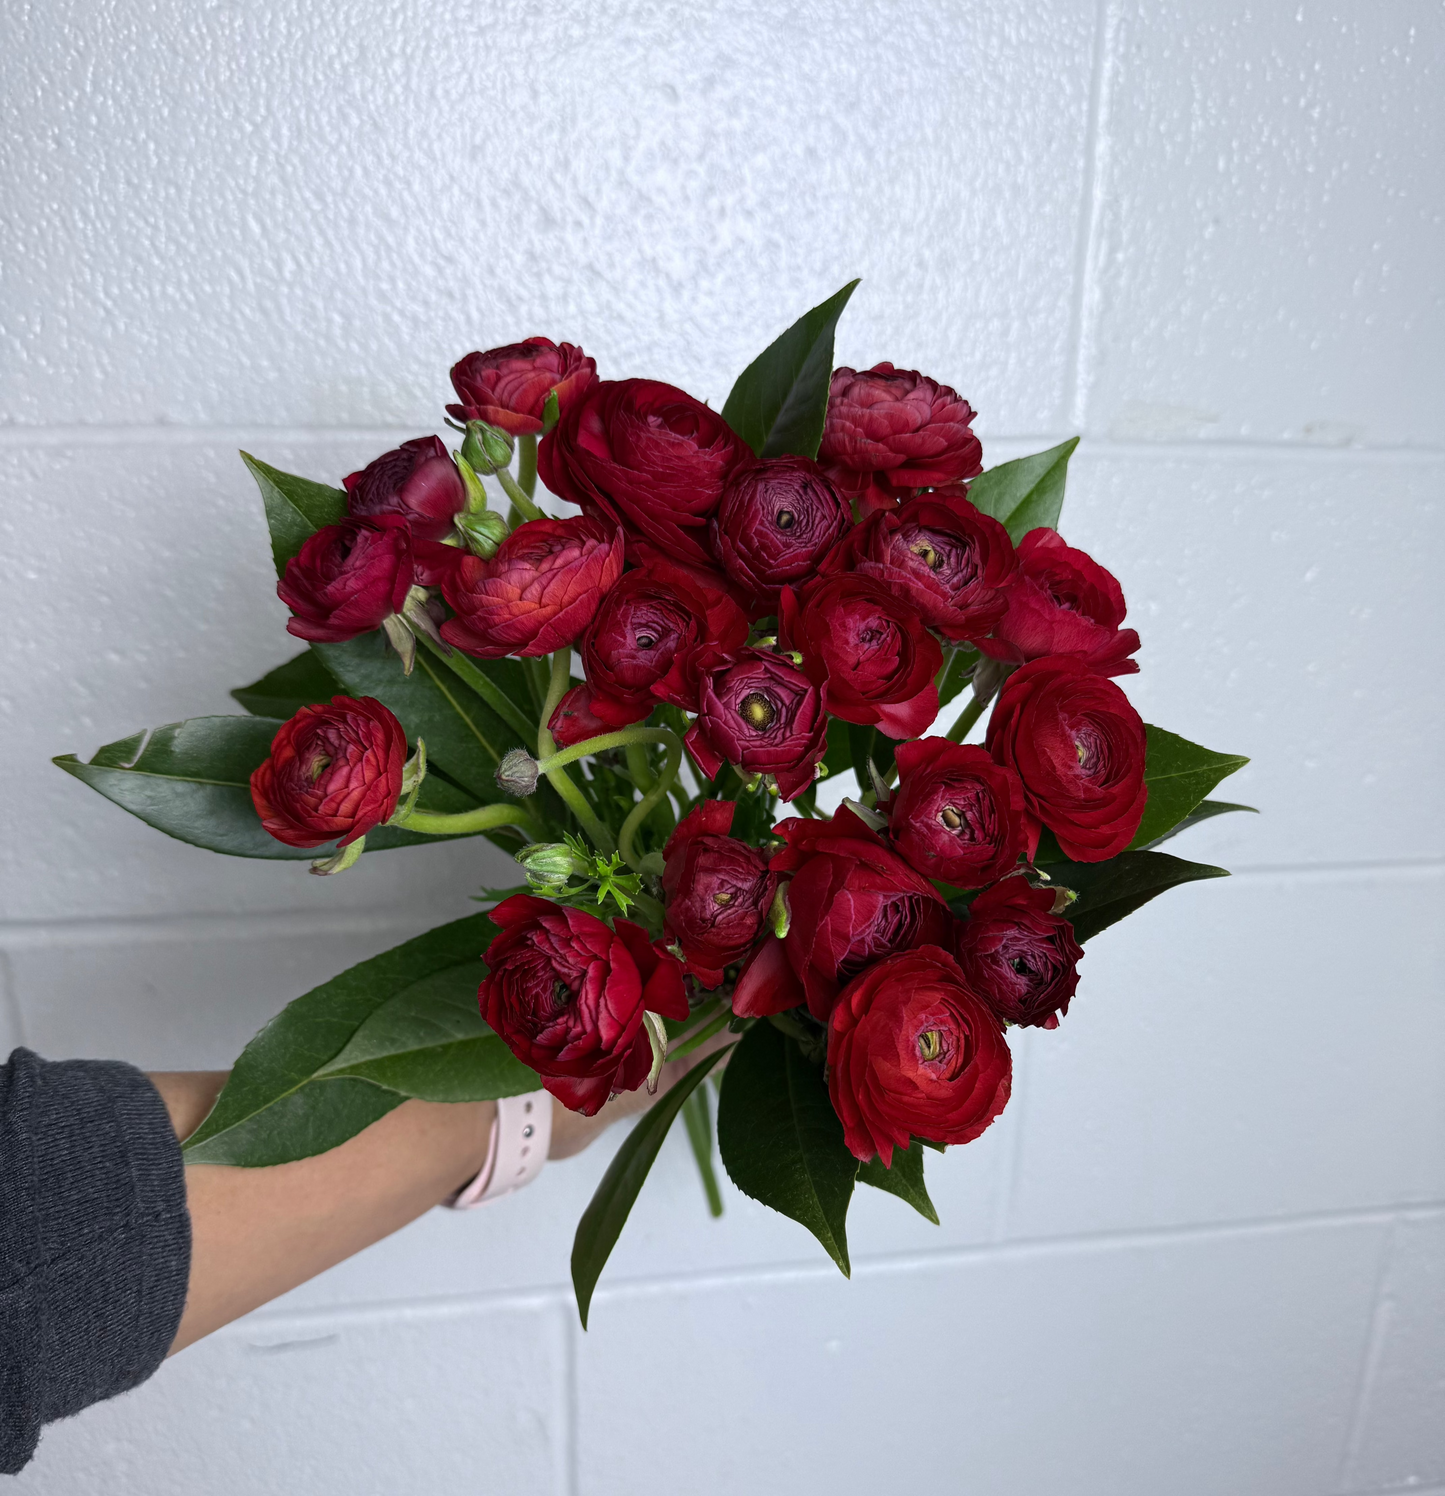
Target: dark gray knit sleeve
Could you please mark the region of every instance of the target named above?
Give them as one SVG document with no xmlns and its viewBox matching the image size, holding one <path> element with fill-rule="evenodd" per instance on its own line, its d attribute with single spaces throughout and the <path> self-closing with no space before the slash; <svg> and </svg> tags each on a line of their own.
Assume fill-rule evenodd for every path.
<svg viewBox="0 0 1445 1496">
<path fill-rule="evenodd" d="M 180 1149 L 158 1092 L 140 1071 L 124 1063 L 92 1061 L 47 1062 L 19 1048 L 0 1069 L 0 1473 L 17 1473 L 33 1453 L 43 1425 L 140 1384 L 157 1369 L 175 1335 L 185 1301 L 190 1267 L 190 1230 Z"/>
</svg>

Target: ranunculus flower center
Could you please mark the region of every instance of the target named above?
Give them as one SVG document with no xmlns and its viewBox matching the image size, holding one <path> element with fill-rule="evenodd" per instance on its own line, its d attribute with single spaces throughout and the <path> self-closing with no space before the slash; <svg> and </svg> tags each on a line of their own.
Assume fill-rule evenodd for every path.
<svg viewBox="0 0 1445 1496">
<path fill-rule="evenodd" d="M 759 731 L 764 731 L 776 720 L 777 712 L 775 706 L 766 696 L 759 692 L 754 692 L 747 695 L 740 704 L 739 713 L 750 725 Z"/>
</svg>

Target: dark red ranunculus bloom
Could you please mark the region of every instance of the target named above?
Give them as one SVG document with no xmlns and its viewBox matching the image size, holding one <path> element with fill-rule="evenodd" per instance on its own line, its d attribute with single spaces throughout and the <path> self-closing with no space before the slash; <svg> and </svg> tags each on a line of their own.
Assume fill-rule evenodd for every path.
<svg viewBox="0 0 1445 1496">
<path fill-rule="evenodd" d="M 669 558 L 705 567 L 713 562 L 706 548 L 706 526 L 734 469 L 752 455 L 717 413 L 681 390 L 655 380 L 600 381 L 573 404 L 539 448 L 539 472 L 548 489 L 590 514 L 605 517 L 656 544 Z"/>
<path fill-rule="evenodd" d="M 371 461 L 364 469 L 344 477 L 348 512 L 353 518 L 375 518 L 389 514 L 405 519 L 414 538 L 439 541 L 451 532 L 453 519 L 465 505 L 466 493 L 463 481 L 444 443 L 434 435 L 411 440 Z"/>
<path fill-rule="evenodd" d="M 1028 855 L 1034 855 L 1041 823 L 1054 832 L 1065 855 L 1079 862 L 1102 861 L 1126 849 L 1138 828 L 1148 797 L 1144 779 L 1146 740 L 1144 724 L 1120 688 L 1075 656 L 1049 656 L 1022 666 L 1006 680 L 990 718 L 985 743 L 994 760 L 1015 769 L 1021 779 L 1031 824 Z"/>
<path fill-rule="evenodd" d="M 826 563 L 828 571 L 851 571 L 876 578 L 916 611 L 922 620 L 952 640 L 976 639 L 989 632 L 1007 608 L 1007 588 L 1017 572 L 1014 548 L 1003 525 L 976 509 L 960 492 L 921 495 L 896 509 L 876 514 L 849 534 Z"/>
<path fill-rule="evenodd" d="M 1014 770 L 998 764 L 979 746 L 957 744 L 939 736 L 900 744 L 895 753 L 900 776 L 898 789 L 878 808 L 888 816 L 891 845 L 922 875 L 967 889 L 983 887 L 1005 876 L 1018 862 L 1028 840 L 1023 786 Z"/>
<path fill-rule="evenodd" d="M 814 767 L 827 749 L 827 719 L 817 687 L 786 658 L 770 651 L 748 648 L 700 682 L 698 714 L 684 741 L 693 758 L 707 778 L 715 777 L 727 761 L 746 774 L 772 775 L 784 800 L 792 800 L 815 781 Z"/>
<path fill-rule="evenodd" d="M 1141 646 L 1136 630 L 1121 628 L 1127 608 L 1117 579 L 1085 552 L 1069 547 L 1056 531 L 1042 527 L 1026 534 L 1017 549 L 1019 572 L 1006 593 L 1007 608 L 988 639 L 979 639 L 978 647 L 993 658 L 1018 664 L 1048 655 L 1077 655 L 1101 675 L 1113 676 L 1138 672 L 1138 664 L 1129 657 Z"/>
<path fill-rule="evenodd" d="M 976 895 L 959 935 L 956 956 L 968 983 L 1002 1022 L 1053 1029 L 1067 1011 L 1078 982 L 1077 964 L 1083 954 L 1068 918 L 1050 913 L 1055 897 L 1053 889 L 1030 887 L 1022 877 L 1012 877 Z"/>
<path fill-rule="evenodd" d="M 607 595 L 579 645 L 587 681 L 593 692 L 592 711 L 601 719 L 619 727 L 646 717 L 660 700 L 696 713 L 700 670 L 715 666 L 746 644 L 748 620 L 727 592 L 706 586 L 697 572 L 656 561 L 625 574 Z"/>
<path fill-rule="evenodd" d="M 543 412 L 547 395 L 555 388 L 561 414 L 597 382 L 596 363 L 577 346 L 567 343 L 558 345 L 544 337 L 532 337 L 520 343 L 467 355 L 451 369 L 451 380 L 461 403 L 447 406 L 447 412 L 459 421 L 481 420 L 515 435 L 540 433 L 543 428 Z"/>
<path fill-rule="evenodd" d="M 843 491 L 857 497 L 866 509 L 888 508 L 917 490 L 956 482 L 981 472 L 981 444 L 970 427 L 976 413 L 954 390 L 914 371 L 896 369 L 885 361 L 864 372 L 839 367 L 832 375 L 825 427 L 818 460 Z"/>
<path fill-rule="evenodd" d="M 839 990 L 860 971 L 885 956 L 923 943 L 950 944 L 957 921 L 934 886 L 895 854 L 846 807 L 829 820 L 788 819 L 774 829 L 787 843 L 769 862 L 772 873 L 792 876 L 785 891 L 791 926 L 783 939 L 769 938 L 740 977 L 734 997 L 734 1011 L 745 1016 L 764 1016 L 806 1002 L 814 1017 L 826 1021 Z"/>
<path fill-rule="evenodd" d="M 335 696 L 330 703 L 304 706 L 276 732 L 269 757 L 250 776 L 251 798 L 266 831 L 280 841 L 298 848 L 316 847 L 338 838 L 342 848 L 393 816 L 400 798 L 407 745 L 404 727 L 386 706 L 374 699 Z"/>
<path fill-rule="evenodd" d="M 621 575 L 624 557 L 623 535 L 619 528 L 591 518 L 577 517 L 563 520 L 541 519 L 522 524 L 503 542 L 492 559 L 462 554 L 442 580 L 443 596 L 458 616 L 441 625 L 442 637 L 456 648 L 479 657 L 540 656 L 573 644 L 593 619 L 603 597 Z"/>
<path fill-rule="evenodd" d="M 927 943 L 918 949 L 886 958 L 857 977 L 841 994 L 831 1014 L 828 1050 L 828 1091 L 844 1129 L 845 1143 L 856 1157 L 866 1160 L 876 1155 L 889 1167 L 894 1149 L 906 1150 L 914 1136 L 945 1144 L 963 1144 L 977 1138 L 1004 1109 L 1011 1090 L 1011 1055 L 997 1019 L 968 986 L 957 964 L 945 950 Z"/>
<path fill-rule="evenodd" d="M 564 748 L 641 720 L 647 715 L 647 709 L 642 709 L 620 721 L 610 720 L 604 721 L 596 714 L 594 692 L 585 682 L 569 689 L 562 697 L 548 722 L 548 727 L 558 748 Z"/>
<path fill-rule="evenodd" d="M 877 580 L 853 573 L 841 573 L 820 579 L 804 591 L 800 600 L 790 588 L 782 591 L 779 642 L 802 655 L 804 672 L 821 688 L 825 711 L 847 722 L 873 726 L 897 740 L 923 733 L 939 712 L 939 701 L 934 679 L 943 664 L 941 647 L 908 605 Z"/>
<path fill-rule="evenodd" d="M 613 1093 L 637 1089 L 649 1075 L 653 1056 L 643 1017 L 646 1009 L 679 1021 L 689 1012 L 681 964 L 670 954 L 655 947 L 639 926 L 618 918 L 613 929 L 596 916 L 521 893 L 497 905 L 489 917 L 501 931 L 483 955 L 489 971 L 478 988 L 481 1016 L 519 1059 L 538 1073 L 545 1088 L 575 1112 L 594 1116 Z"/>
<path fill-rule="evenodd" d="M 802 583 L 816 574 L 819 564 L 852 525 L 851 507 L 813 460 L 795 455 L 744 466 L 730 479 L 710 528 L 711 546 L 725 572 L 748 593 L 755 617 L 776 611 L 781 586 Z"/>
<path fill-rule="evenodd" d="M 289 562 L 277 587 L 277 594 L 293 614 L 286 627 L 294 636 L 316 642 L 343 642 L 375 629 L 390 615 L 400 610 L 413 583 L 412 543 L 406 522 L 395 515 L 372 519 L 351 519 L 327 526 L 313 534 Z"/>
<path fill-rule="evenodd" d="M 681 950 L 687 971 L 704 987 L 715 988 L 723 981 L 725 968 L 744 962 L 766 928 L 765 919 L 776 892 L 778 877 L 771 872 L 761 851 L 729 835 L 735 809 L 735 802 L 704 800 L 679 823 L 666 844 L 662 884 L 666 900 L 665 927 L 668 936 Z"/>
</svg>

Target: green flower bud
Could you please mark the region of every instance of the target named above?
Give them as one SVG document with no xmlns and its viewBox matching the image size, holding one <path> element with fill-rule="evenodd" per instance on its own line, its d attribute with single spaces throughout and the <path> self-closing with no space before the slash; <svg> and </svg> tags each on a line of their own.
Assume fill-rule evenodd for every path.
<svg viewBox="0 0 1445 1496">
<path fill-rule="evenodd" d="M 456 516 L 455 524 L 470 552 L 484 559 L 491 559 L 509 532 L 504 516 L 493 511 L 485 510 L 479 513 L 469 513 Z"/>
<path fill-rule="evenodd" d="M 564 843 L 540 843 L 529 846 L 515 854 L 515 860 L 526 869 L 529 882 L 537 889 L 560 889 L 572 877 L 586 878 L 591 874 L 591 860 L 580 856 Z"/>
<path fill-rule="evenodd" d="M 520 798 L 532 795 L 538 782 L 539 770 L 537 760 L 524 749 L 516 748 L 504 755 L 496 771 L 495 777 L 498 785 L 508 795 Z"/>
<path fill-rule="evenodd" d="M 467 423 L 466 436 L 460 452 L 474 470 L 480 473 L 500 470 L 510 465 L 513 449 L 513 440 L 510 434 L 485 422 L 474 420 Z"/>
</svg>

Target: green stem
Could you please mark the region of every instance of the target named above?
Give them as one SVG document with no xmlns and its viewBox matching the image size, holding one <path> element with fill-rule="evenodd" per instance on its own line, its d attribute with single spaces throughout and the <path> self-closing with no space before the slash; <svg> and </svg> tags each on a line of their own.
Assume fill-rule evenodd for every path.
<svg viewBox="0 0 1445 1496">
<path fill-rule="evenodd" d="M 956 743 L 962 742 L 968 733 L 983 713 L 988 703 L 986 699 L 982 699 L 974 694 L 946 735 L 948 739 Z"/>
<path fill-rule="evenodd" d="M 529 499 L 534 495 L 537 471 L 537 438 L 535 434 L 523 434 L 518 439 L 518 485 Z"/>
<path fill-rule="evenodd" d="M 539 769 L 545 773 L 554 768 L 564 766 L 584 757 L 596 755 L 616 748 L 647 743 L 659 743 L 681 750 L 681 743 L 676 734 L 666 728 L 630 727 L 586 739 L 567 748 L 545 753 L 539 740 Z"/>
<path fill-rule="evenodd" d="M 685 1039 L 681 1044 L 669 1046 L 668 1057 L 669 1061 L 679 1058 L 698 1048 L 722 1029 L 733 1016 L 730 1006 L 724 1006 L 722 1010 L 700 1030 L 690 1031 Z"/>
<path fill-rule="evenodd" d="M 566 772 L 565 764 L 584 755 L 580 752 L 557 751 L 554 739 L 547 725 L 557 706 L 570 687 L 571 648 L 557 650 L 551 657 L 551 679 L 537 730 L 538 767 L 573 813 L 593 845 L 606 856 L 617 850 L 617 844 L 610 830 L 597 816 L 580 788 Z"/>
<path fill-rule="evenodd" d="M 439 659 L 477 693 L 526 743 L 532 736 L 532 725 L 510 698 L 465 655 L 454 649 L 447 653 L 424 633 L 420 640 Z"/>
<path fill-rule="evenodd" d="M 642 870 L 634 847 L 634 838 L 638 830 L 652 810 L 665 795 L 676 778 L 681 764 L 682 743 L 668 729 L 644 730 L 662 733 L 662 740 L 668 743 L 666 756 L 659 777 L 632 809 L 622 824 L 618 838 L 618 848 L 625 862 L 636 870 Z"/>
<path fill-rule="evenodd" d="M 507 469 L 500 468 L 495 470 L 501 486 L 515 509 L 528 521 L 546 517 Z"/>
<path fill-rule="evenodd" d="M 638 791 L 645 792 L 652 787 L 654 779 L 644 747 L 639 744 L 628 744 L 625 750 L 629 773 Z"/>
<path fill-rule="evenodd" d="M 461 835 L 490 830 L 509 825 L 520 827 L 534 841 L 543 840 L 543 833 L 535 819 L 525 807 L 517 804 L 497 803 L 466 812 L 445 814 L 415 810 L 394 824 L 406 829 L 432 835 Z"/>
</svg>

